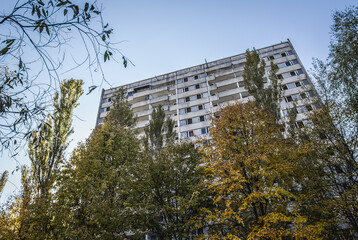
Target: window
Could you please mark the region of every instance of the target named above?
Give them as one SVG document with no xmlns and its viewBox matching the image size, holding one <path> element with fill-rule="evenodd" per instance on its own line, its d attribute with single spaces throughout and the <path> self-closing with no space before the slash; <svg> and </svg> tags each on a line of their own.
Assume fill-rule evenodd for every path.
<svg viewBox="0 0 358 240">
<path fill-rule="evenodd" d="M 182 126 L 186 125 L 186 120 L 180 120 L 180 126 Z"/>
<path fill-rule="evenodd" d="M 188 78 L 184 78 L 184 82 L 188 82 Z"/>
<path fill-rule="evenodd" d="M 182 139 L 187 137 L 187 135 L 188 137 L 187 132 L 181 132 L 180 136 Z"/>
<path fill-rule="evenodd" d="M 186 97 L 185 100 L 185 102 L 189 102 L 191 100 L 190 97 Z"/>
<path fill-rule="evenodd" d="M 194 76 L 189 76 L 191 77 L 188 77 L 189 82 L 190 81 L 194 80 Z"/>
<path fill-rule="evenodd" d="M 203 96 L 203 98 L 207 98 L 208 97 L 208 93 L 206 92 L 202 94 Z"/>
<path fill-rule="evenodd" d="M 239 82 L 238 83 L 239 87 L 244 87 L 245 86 L 243 81 Z"/>
<path fill-rule="evenodd" d="M 195 96 L 190 96 L 190 101 L 193 101 L 197 99 L 197 95 L 193 95 Z"/>
<path fill-rule="evenodd" d="M 189 137 L 193 137 L 194 136 L 194 132 L 193 131 L 189 131 L 188 133 Z"/>
<path fill-rule="evenodd" d="M 194 77 L 195 80 L 199 78 L 197 75 L 195 76 Z"/>
<path fill-rule="evenodd" d="M 307 92 L 309 97 L 315 97 L 315 94 L 313 90 L 311 90 Z"/>
<path fill-rule="evenodd" d="M 306 110 L 308 111 L 312 111 L 313 109 L 311 105 L 306 105 Z"/>
<path fill-rule="evenodd" d="M 307 98 L 307 97 L 306 93 L 301 93 L 300 95 L 301 99 L 303 99 Z"/>
<path fill-rule="evenodd" d="M 302 85 L 308 85 L 309 83 L 307 79 L 303 79 L 305 80 L 302 80 Z"/>
<path fill-rule="evenodd" d="M 201 130 L 201 134 L 206 134 L 207 133 L 207 129 L 206 128 L 202 128 Z"/>
<path fill-rule="evenodd" d="M 205 78 L 206 77 L 206 73 L 203 73 L 199 75 L 199 78 Z"/>
<path fill-rule="evenodd" d="M 292 102 L 293 100 L 292 96 L 287 96 L 286 99 L 287 102 Z"/>
<path fill-rule="evenodd" d="M 186 98 L 185 100 L 185 98 L 180 98 L 182 99 L 178 99 L 178 103 L 181 104 L 181 103 L 185 103 Z"/>
<path fill-rule="evenodd" d="M 291 89 L 296 87 L 296 85 L 293 81 L 293 83 L 290 83 L 286 84 L 287 88 L 287 89 Z"/>
<path fill-rule="evenodd" d="M 103 123 L 103 119 L 101 118 L 99 118 L 98 122 L 99 124 Z"/>
<path fill-rule="evenodd" d="M 192 118 L 192 123 L 199 123 L 200 121 L 200 117 L 196 117 Z"/>
<path fill-rule="evenodd" d="M 193 124 L 192 119 L 188 118 L 190 119 L 187 119 L 187 124 L 192 124 L 192 122 Z"/>
<path fill-rule="evenodd" d="M 190 108 L 192 109 L 191 110 L 194 112 L 198 111 L 199 110 L 199 106 L 194 106 Z"/>
<path fill-rule="evenodd" d="M 296 73 L 297 75 L 302 74 L 304 73 L 302 69 L 298 69 L 297 71 L 296 69 Z"/>
<path fill-rule="evenodd" d="M 200 85 L 198 83 L 196 86 L 195 84 L 195 89 L 199 89 L 200 87 Z"/>
<path fill-rule="evenodd" d="M 300 96 L 301 95 L 295 94 L 291 96 L 293 99 L 294 100 L 300 100 Z"/>
<path fill-rule="evenodd" d="M 241 98 L 245 98 L 249 96 L 249 93 L 247 92 L 242 92 L 241 94 Z"/>
<path fill-rule="evenodd" d="M 198 108 L 198 110 L 202 110 L 203 109 L 203 105 L 199 105 Z"/>
<path fill-rule="evenodd" d="M 106 98 L 102 100 L 102 104 L 103 103 L 111 102 L 111 98 Z"/>
<path fill-rule="evenodd" d="M 181 115 L 186 113 L 185 110 L 186 109 L 179 109 L 179 114 Z"/>
<path fill-rule="evenodd" d="M 188 107 L 186 110 L 187 113 L 190 113 L 191 111 L 191 107 Z"/>
<path fill-rule="evenodd" d="M 197 129 L 193 131 L 194 135 L 196 136 L 201 134 L 201 129 Z"/>
<path fill-rule="evenodd" d="M 295 82 L 295 86 L 298 87 L 302 86 L 300 85 L 302 84 L 298 81 L 299 82 Z"/>
<path fill-rule="evenodd" d="M 200 116 L 200 122 L 206 121 L 205 120 L 204 116 Z"/>
<path fill-rule="evenodd" d="M 183 83 L 184 81 L 184 79 L 178 79 L 177 82 L 177 84 Z"/>
<path fill-rule="evenodd" d="M 280 75 L 277 75 L 278 79 L 282 80 L 283 78 L 282 74 L 278 74 Z"/>
</svg>

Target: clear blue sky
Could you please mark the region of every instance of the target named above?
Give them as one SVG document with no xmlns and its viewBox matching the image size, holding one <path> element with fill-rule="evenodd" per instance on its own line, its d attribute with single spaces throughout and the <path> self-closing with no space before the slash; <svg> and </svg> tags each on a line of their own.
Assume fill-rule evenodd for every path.
<svg viewBox="0 0 358 240">
<path fill-rule="evenodd" d="M 114 86 L 121 85 L 199 64 L 204 63 L 204 59 L 211 61 L 241 53 L 250 48 L 259 48 L 278 43 L 289 38 L 293 44 L 307 70 L 311 68 L 312 58 L 326 59 L 328 51 L 330 24 L 332 23 L 332 14 L 334 10 L 342 10 L 347 6 L 358 3 L 352 0 L 311 0 L 291 1 L 275 0 L 271 1 L 263 0 L 250 1 L 238 0 L 214 0 L 149 1 L 98 0 L 98 4 L 103 6 L 103 13 L 104 19 L 115 30 L 111 40 L 121 43 L 117 47 L 136 65 L 124 69 L 121 63 L 112 62 L 104 65 L 106 79 Z M 68 151 L 73 149 L 79 141 L 84 141 L 89 135 L 95 124 L 99 103 L 101 88 L 88 95 L 84 95 L 80 100 L 80 105 L 75 111 L 76 117 L 73 123 L 75 132 L 72 136 L 72 141 Z M 63 78 L 77 78 L 87 80 L 86 89 L 92 84 L 88 73 L 83 68 L 62 75 Z M 4 156 L 0 163 L 0 171 L 6 169 L 10 171 L 14 170 L 18 163 L 14 160 Z M 1 199 L 6 198 L 16 187 L 9 183 Z M 19 174 L 10 175 L 10 181 L 19 188 Z M 17 158 L 22 163 L 28 163 L 26 156 Z M 76 55 L 76 46 L 73 46 L 72 54 Z M 111 86 L 103 85 L 104 89 Z M 7 5 L 12 3 L 8 0 Z"/>
</svg>

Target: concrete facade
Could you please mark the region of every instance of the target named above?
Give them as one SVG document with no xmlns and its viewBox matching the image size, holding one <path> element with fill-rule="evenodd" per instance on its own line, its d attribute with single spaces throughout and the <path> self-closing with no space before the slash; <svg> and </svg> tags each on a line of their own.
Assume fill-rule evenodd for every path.
<svg viewBox="0 0 358 240">
<path fill-rule="evenodd" d="M 167 115 L 175 121 L 175 130 L 179 139 L 198 137 L 205 137 L 210 126 L 210 116 L 226 105 L 237 101 L 247 101 L 250 97 L 243 83 L 243 72 L 246 59 L 244 53 L 234 56 L 187 68 L 159 76 L 139 81 L 107 90 L 103 90 L 98 111 L 97 125 L 101 123 L 111 107 L 111 98 L 118 88 L 122 87 L 127 90 L 128 100 L 132 105 L 133 111 L 138 118 L 137 128 L 143 133 L 143 128 L 148 124 L 151 117 L 152 110 L 161 104 Z M 296 125 L 301 126 L 307 124 L 304 113 L 316 108 L 311 100 L 315 93 L 313 86 L 291 42 L 287 41 L 257 50 L 261 58 L 266 61 L 266 79 L 268 79 L 268 70 L 271 60 L 279 66 L 278 76 L 282 81 L 283 98 L 280 105 L 282 118 L 286 117 L 288 109 L 292 108 L 294 102 L 297 107 L 298 116 Z"/>
</svg>

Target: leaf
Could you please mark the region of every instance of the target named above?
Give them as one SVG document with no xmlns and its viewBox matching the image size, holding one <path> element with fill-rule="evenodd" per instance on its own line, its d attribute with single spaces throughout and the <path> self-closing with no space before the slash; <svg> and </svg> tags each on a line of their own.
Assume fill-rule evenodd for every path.
<svg viewBox="0 0 358 240">
<path fill-rule="evenodd" d="M 126 69 L 128 63 L 126 58 L 124 56 L 122 58 L 123 60 L 123 64 Z"/>
<path fill-rule="evenodd" d="M 39 8 L 40 7 L 36 6 L 36 10 L 38 18 L 42 17 L 41 16 L 41 13 Z"/>
<path fill-rule="evenodd" d="M 86 12 L 89 8 L 89 3 L 87 2 L 86 1 L 84 11 Z"/>
<path fill-rule="evenodd" d="M 23 63 L 21 58 L 20 57 L 19 64 L 20 65 L 18 65 L 20 69 L 23 67 Z"/>
<path fill-rule="evenodd" d="M 39 0 L 38 3 L 43 6 L 45 5 L 42 0 Z"/>
<path fill-rule="evenodd" d="M 39 30 L 41 34 L 44 28 L 44 23 L 41 24 Z"/>
<path fill-rule="evenodd" d="M 108 59 L 109 61 L 109 56 L 108 51 L 105 51 L 104 56 L 104 61 L 105 63 Z"/>
<path fill-rule="evenodd" d="M 50 34 L 50 33 L 48 25 L 46 23 L 46 31 L 49 36 Z"/>
<path fill-rule="evenodd" d="M 0 56 L 6 54 L 8 52 L 9 48 L 7 47 L 6 47 L 0 50 Z"/>
<path fill-rule="evenodd" d="M 34 15 L 35 11 L 35 7 L 32 3 L 32 10 L 31 15 Z"/>
<path fill-rule="evenodd" d="M 66 16 L 68 12 L 68 9 L 64 9 L 64 16 Z"/>
<path fill-rule="evenodd" d="M 97 86 L 93 85 L 89 87 L 89 92 L 85 95 L 88 95 L 94 90 L 99 86 Z"/>
<path fill-rule="evenodd" d="M 65 5 L 68 3 L 65 1 L 60 1 L 60 3 L 59 3 L 55 6 L 60 7 Z"/>
</svg>

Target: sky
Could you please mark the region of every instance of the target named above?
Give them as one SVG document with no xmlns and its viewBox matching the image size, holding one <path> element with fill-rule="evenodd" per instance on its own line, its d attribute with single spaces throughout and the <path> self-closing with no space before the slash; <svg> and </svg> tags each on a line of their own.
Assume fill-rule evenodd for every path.
<svg viewBox="0 0 358 240">
<path fill-rule="evenodd" d="M 344 10 L 346 6 L 355 5 L 357 1 L 349 0 L 303 0 L 299 1 L 267 0 L 246 1 L 242 0 L 186 0 L 176 1 L 98 0 L 97 5 L 101 6 L 104 20 L 114 31 L 110 41 L 117 42 L 116 47 L 135 65 L 124 68 L 121 62 L 111 61 L 103 65 L 106 81 L 111 84 L 104 83 L 90 94 L 81 96 L 80 104 L 75 111 L 73 126 L 74 131 L 67 151 L 68 155 L 76 147 L 77 143 L 85 140 L 90 134 L 95 125 L 102 88 L 106 89 L 149 78 L 192 66 L 219 59 L 242 53 L 248 49 L 265 47 L 285 41 L 289 38 L 304 65 L 307 70 L 311 68 L 312 58 L 326 59 L 328 53 L 330 25 L 332 24 L 332 15 L 335 10 Z M 0 172 L 7 169 L 10 173 L 9 181 L 1 197 L 2 201 L 20 189 L 20 180 L 19 171 L 12 173 L 19 164 L 30 164 L 25 150 L 16 160 L 3 155 L 0 161 Z M 60 75 L 63 79 L 68 78 L 84 79 L 85 83 L 85 91 L 93 84 L 88 69 L 81 68 Z M 71 45 L 69 53 L 74 56 L 83 54 L 76 45 Z M 5 13 L 11 6 L 12 1 L 7 1 L 1 5 L 0 10 Z"/>
</svg>

